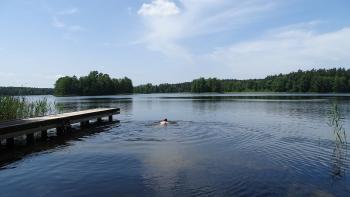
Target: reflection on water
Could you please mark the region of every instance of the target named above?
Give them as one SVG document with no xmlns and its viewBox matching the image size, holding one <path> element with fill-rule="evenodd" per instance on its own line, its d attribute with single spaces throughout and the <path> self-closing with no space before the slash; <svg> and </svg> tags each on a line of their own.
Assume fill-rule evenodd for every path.
<svg viewBox="0 0 350 197">
<path fill-rule="evenodd" d="M 173 196 L 347 196 L 350 191 L 350 182 L 348 178 L 349 162 L 345 149 L 337 149 L 333 134 L 328 126 L 329 114 L 333 102 L 337 101 L 340 114 L 346 119 L 341 119 L 341 126 L 347 131 L 349 127 L 350 103 L 350 95 L 282 94 L 153 94 L 151 95 L 131 95 L 115 96 L 50 98 L 62 106 L 63 111 L 79 110 L 98 107 L 121 107 L 121 113 L 118 117 L 121 125 L 100 125 L 87 131 L 77 131 L 71 136 L 63 139 L 53 138 L 46 142 L 38 142 L 37 146 L 25 147 L 11 151 L 2 149 L 1 155 L 0 186 L 3 196 Z M 158 121 L 166 117 L 175 123 L 165 126 L 160 126 Z"/>
<path fill-rule="evenodd" d="M 77 97 L 80 98 L 74 97 L 56 97 L 55 100 L 56 105 L 60 112 L 65 112 L 76 111 L 94 108 L 101 108 L 105 107 L 107 108 L 114 107 L 118 107 L 122 109 L 120 110 L 127 111 L 131 111 L 132 109 L 132 98 L 128 97 L 115 99 L 116 98 L 110 97 Z"/>
<path fill-rule="evenodd" d="M 346 163 L 347 157 L 347 149 L 339 146 L 340 145 L 335 144 L 335 145 L 332 156 L 331 165 L 331 174 L 334 179 L 340 179 L 345 177 L 346 173 L 346 169 L 347 161 Z"/>
<path fill-rule="evenodd" d="M 62 148 L 70 145 L 70 141 L 78 141 L 82 139 L 96 134 L 102 132 L 106 131 L 114 127 L 119 126 L 119 121 L 115 121 L 111 122 L 100 122 L 102 123 L 97 122 L 90 124 L 88 128 L 81 129 L 76 125 L 72 127 L 71 131 L 66 133 L 64 136 L 56 136 L 55 132 L 53 136 L 49 130 L 48 132 L 49 138 L 45 139 L 40 139 L 40 137 L 35 137 L 37 138 L 34 144 L 27 145 L 24 139 L 20 138 L 18 142 L 16 142 L 16 146 L 9 148 L 5 146 L 0 147 L 0 169 L 6 169 L 6 165 L 7 165 L 21 159 L 26 156 L 31 154 L 43 152 L 49 152 L 57 148 Z"/>
<path fill-rule="evenodd" d="M 335 102 L 330 113 L 330 120 L 329 124 L 332 128 L 334 137 L 334 147 L 332 156 L 332 160 L 331 164 L 332 168 L 332 177 L 335 179 L 339 179 L 345 177 L 346 168 L 347 152 L 347 137 L 345 129 L 343 126 L 342 119 L 341 115 L 339 111 L 338 106 Z"/>
</svg>

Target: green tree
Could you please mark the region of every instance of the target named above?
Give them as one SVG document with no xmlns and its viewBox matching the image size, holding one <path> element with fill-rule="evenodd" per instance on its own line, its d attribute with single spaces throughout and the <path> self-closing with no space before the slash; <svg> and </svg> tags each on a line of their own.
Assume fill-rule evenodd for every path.
<svg viewBox="0 0 350 197">
<path fill-rule="evenodd" d="M 54 91 L 56 95 L 107 95 L 123 93 L 133 93 L 133 87 L 131 79 L 125 77 L 121 79 L 113 79 L 107 74 L 100 73 L 97 71 L 91 71 L 87 76 L 83 76 L 78 79 L 76 76 L 70 77 L 68 76 L 60 78 L 56 81 Z"/>
<path fill-rule="evenodd" d="M 347 80 L 346 78 L 342 76 L 343 77 L 336 76 L 334 80 L 334 82 L 333 91 L 336 92 L 342 93 L 347 91 L 348 89 L 348 85 Z"/>
<path fill-rule="evenodd" d="M 76 76 L 71 77 L 67 76 L 59 78 L 56 82 L 55 85 L 54 93 L 57 95 L 78 95 L 79 93 L 79 82 Z"/>
</svg>

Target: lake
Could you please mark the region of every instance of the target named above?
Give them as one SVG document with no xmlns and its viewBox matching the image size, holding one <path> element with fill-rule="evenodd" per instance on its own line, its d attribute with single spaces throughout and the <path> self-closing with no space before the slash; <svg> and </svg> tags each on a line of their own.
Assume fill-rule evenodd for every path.
<svg viewBox="0 0 350 197">
<path fill-rule="evenodd" d="M 338 104 L 343 119 L 342 124 L 349 135 L 350 127 L 350 94 L 287 94 L 243 93 L 241 94 L 163 94 L 81 97 L 66 97 L 56 98 L 49 95 L 48 99 L 55 102 L 65 111 L 70 111 L 101 107 L 119 107 L 122 113 L 114 117 L 120 122 L 100 124 L 82 131 L 76 126 L 72 134 L 63 138 L 56 138 L 52 130 L 52 137 L 46 142 L 39 142 L 34 146 L 21 146 L 14 150 L 7 150 L 3 147 L 1 151 L 0 186 L 1 196 L 183 196 L 346 196 L 350 193 L 349 154 L 346 150 L 337 151 L 332 128 L 328 125 L 330 111 L 334 102 Z M 166 126 L 159 126 L 159 120 L 166 118 L 172 122 Z"/>
</svg>

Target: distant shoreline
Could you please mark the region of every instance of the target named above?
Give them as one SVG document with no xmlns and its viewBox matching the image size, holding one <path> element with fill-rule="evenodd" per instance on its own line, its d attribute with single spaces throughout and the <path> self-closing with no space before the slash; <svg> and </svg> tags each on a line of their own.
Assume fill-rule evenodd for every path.
<svg viewBox="0 0 350 197">
<path fill-rule="evenodd" d="M 230 93 L 317 93 L 350 93 L 350 69 L 338 68 L 331 69 L 314 69 L 306 71 L 299 70 L 291 73 L 268 76 L 263 79 L 248 79 L 244 80 L 230 79 L 204 78 L 195 79 L 191 82 L 178 83 L 172 84 L 167 83 L 156 85 L 150 83 L 133 87 L 131 79 L 126 77 L 121 79 L 111 79 L 108 74 L 100 73 L 96 71 L 92 71 L 89 75 L 78 78 L 74 76 L 72 77 L 67 76 L 59 78 L 56 82 L 54 88 L 11 87 L 0 87 L 0 96 L 39 95 L 72 96 L 97 96 L 112 95 L 137 94 L 168 93 L 221 93 L 225 94 Z"/>
<path fill-rule="evenodd" d="M 136 93 L 124 94 L 102 95 L 69 95 L 59 96 L 52 94 L 43 94 L 21 95 L 1 95 L 0 93 L 0 97 L 3 96 L 41 96 L 46 97 L 44 96 L 63 97 L 99 97 L 118 96 L 139 95 L 154 95 L 181 94 L 190 94 L 200 96 L 208 96 L 212 95 L 214 96 L 223 95 L 238 94 L 247 95 L 251 94 L 255 94 L 258 96 L 265 94 L 268 96 L 314 96 L 312 95 L 319 96 L 330 96 L 339 95 L 350 96 L 350 92 L 339 93 L 333 92 L 322 92 L 324 93 L 316 92 L 267 92 L 269 91 L 263 92 L 252 92 L 247 91 L 243 92 L 222 92 L 224 93 L 208 92 L 197 93 L 189 92 L 183 92 L 161 93 Z"/>
</svg>

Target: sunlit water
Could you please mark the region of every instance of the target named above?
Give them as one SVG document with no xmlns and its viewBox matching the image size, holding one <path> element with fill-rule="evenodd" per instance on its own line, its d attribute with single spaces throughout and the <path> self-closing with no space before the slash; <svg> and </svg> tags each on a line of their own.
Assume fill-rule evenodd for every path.
<svg viewBox="0 0 350 197">
<path fill-rule="evenodd" d="M 348 153 L 344 149 L 345 159 L 334 156 L 334 136 L 328 124 L 330 110 L 333 102 L 337 102 L 344 118 L 343 125 L 349 135 L 350 95 L 237 94 L 213 94 L 201 95 L 179 94 L 156 94 L 154 95 L 129 95 L 121 96 L 48 98 L 59 104 L 66 111 L 100 107 L 121 107 L 121 114 L 114 117 L 121 121 L 100 125 L 81 131 L 77 130 L 73 134 L 62 139 L 51 138 L 32 147 L 19 147 L 15 150 L 2 150 L 2 165 L 0 169 L 0 196 L 187 196 L 348 196 L 350 191 L 349 168 Z M 166 117 L 172 122 L 167 126 L 158 125 L 159 120 Z"/>
</svg>

